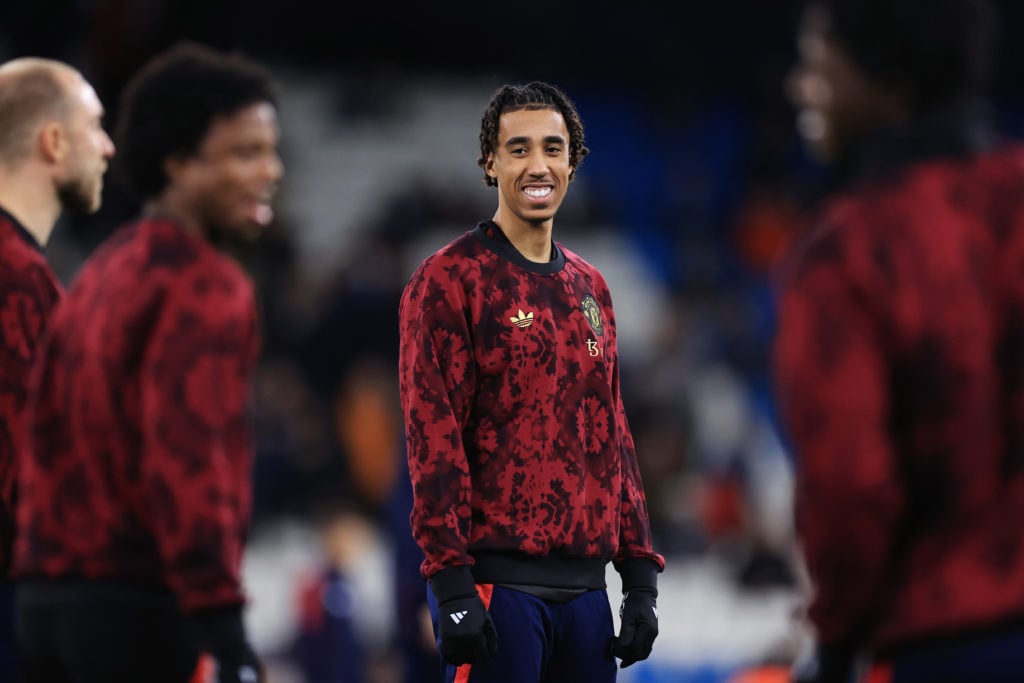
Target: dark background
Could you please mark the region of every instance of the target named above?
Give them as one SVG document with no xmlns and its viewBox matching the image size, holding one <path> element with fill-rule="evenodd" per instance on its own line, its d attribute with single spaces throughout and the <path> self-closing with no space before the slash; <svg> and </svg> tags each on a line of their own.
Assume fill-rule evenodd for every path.
<svg viewBox="0 0 1024 683">
<path fill-rule="evenodd" d="M 799 3 L 792 1 L 723 0 L 673 3 L 621 3 L 550 2 L 538 4 L 506 2 L 327 2 L 317 0 L 54 0 L 6 1 L 0 6 L 0 34 L 10 55 L 29 54 L 62 58 L 84 66 L 106 95 L 115 93 L 122 82 L 144 59 L 183 37 L 226 48 L 237 48 L 269 61 L 299 65 L 335 65 L 344 72 L 439 71 L 475 75 L 499 71 L 515 77 L 542 74 L 551 80 L 614 86 L 654 99 L 669 109 L 699 98 L 726 96 L 757 104 L 778 95 L 773 86 L 794 56 L 792 34 Z M 1021 48 L 1016 30 L 1023 11 L 1021 3 L 999 0 L 1003 31 L 997 93 L 1003 99 L 1020 98 L 1019 71 Z"/>
</svg>

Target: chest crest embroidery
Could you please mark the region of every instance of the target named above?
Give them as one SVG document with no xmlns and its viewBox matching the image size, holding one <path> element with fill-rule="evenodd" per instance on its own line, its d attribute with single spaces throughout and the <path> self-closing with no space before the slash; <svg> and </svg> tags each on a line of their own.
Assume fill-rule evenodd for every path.
<svg viewBox="0 0 1024 683">
<path fill-rule="evenodd" d="M 589 325 L 596 335 L 603 336 L 604 328 L 600 308 L 598 304 L 592 295 L 588 294 L 581 299 L 580 308 Z"/>
</svg>

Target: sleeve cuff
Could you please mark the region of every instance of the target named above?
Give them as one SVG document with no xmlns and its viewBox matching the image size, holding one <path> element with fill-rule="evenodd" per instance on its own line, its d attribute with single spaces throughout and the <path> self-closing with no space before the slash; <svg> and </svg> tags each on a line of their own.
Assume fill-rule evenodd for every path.
<svg viewBox="0 0 1024 683">
<path fill-rule="evenodd" d="M 660 571 L 659 565 L 655 562 L 646 558 L 630 558 L 618 562 L 614 565 L 621 578 L 623 592 L 641 588 L 653 590 L 657 595 L 657 576 Z"/>
<path fill-rule="evenodd" d="M 469 565 L 456 565 L 439 570 L 429 578 L 429 584 L 437 602 L 441 604 L 453 599 L 477 595 L 475 582 Z"/>
</svg>

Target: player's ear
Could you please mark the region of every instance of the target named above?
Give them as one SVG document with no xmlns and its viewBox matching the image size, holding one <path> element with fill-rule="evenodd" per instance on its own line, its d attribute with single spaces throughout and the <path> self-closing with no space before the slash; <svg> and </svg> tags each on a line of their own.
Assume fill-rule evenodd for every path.
<svg viewBox="0 0 1024 683">
<path fill-rule="evenodd" d="M 185 155 L 175 154 L 165 158 L 162 164 L 163 170 L 166 177 L 171 184 L 177 184 L 188 171 L 189 165 L 191 158 Z"/>
<path fill-rule="evenodd" d="M 58 121 L 51 121 L 40 128 L 37 139 L 38 147 L 43 158 L 49 162 L 55 163 L 60 161 L 66 153 L 68 147 L 68 143 L 63 126 Z"/>
<path fill-rule="evenodd" d="M 494 157 L 493 153 L 487 155 L 487 157 L 484 166 L 485 173 L 491 178 L 496 179 L 497 175 L 494 166 Z"/>
</svg>

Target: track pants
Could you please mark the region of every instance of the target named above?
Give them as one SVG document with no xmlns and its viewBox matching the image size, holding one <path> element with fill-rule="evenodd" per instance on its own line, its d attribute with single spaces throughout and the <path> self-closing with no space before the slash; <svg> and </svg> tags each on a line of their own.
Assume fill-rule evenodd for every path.
<svg viewBox="0 0 1024 683">
<path fill-rule="evenodd" d="M 615 628 L 606 590 L 591 590 L 565 603 L 550 602 L 522 592 L 499 585 L 478 584 L 477 589 L 494 622 L 498 645 L 496 657 L 484 662 L 456 667 L 441 661 L 444 683 L 613 683 L 616 678 L 616 662 L 607 650 Z M 438 609 L 431 591 L 427 590 L 430 611 L 437 635 Z"/>
<path fill-rule="evenodd" d="M 196 669 L 199 653 L 189 639 L 184 619 L 178 610 L 173 596 L 121 584 L 60 581 L 18 585 L 16 595 L 16 627 L 23 682 L 31 683 L 187 683 Z"/>
<path fill-rule="evenodd" d="M 865 683 L 1021 683 L 1024 679 L 1024 627 L 1018 627 L 971 637 L 955 643 L 924 649 L 873 663 Z"/>
</svg>

